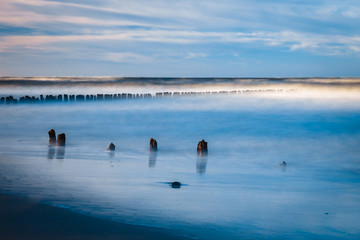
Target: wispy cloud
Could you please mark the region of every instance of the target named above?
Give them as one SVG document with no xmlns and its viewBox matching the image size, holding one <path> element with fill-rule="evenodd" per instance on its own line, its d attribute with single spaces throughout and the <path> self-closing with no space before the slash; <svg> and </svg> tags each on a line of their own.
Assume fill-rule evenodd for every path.
<svg viewBox="0 0 360 240">
<path fill-rule="evenodd" d="M 149 62 L 153 59 L 152 58 L 147 56 L 134 53 L 130 52 L 120 52 L 122 53 L 117 52 L 113 52 L 111 53 L 107 53 L 105 54 L 103 59 L 107 61 L 110 61 L 120 63 L 140 63 Z"/>
<path fill-rule="evenodd" d="M 34 55 L 44 57 L 54 55 L 58 58 L 65 58 L 70 55 L 79 60 L 93 58 L 99 61 L 108 61 L 120 63 L 143 63 L 161 59 L 163 64 L 167 60 L 176 61 L 181 59 L 197 61 L 213 59 L 220 55 L 223 61 L 228 56 L 234 57 L 233 52 L 239 53 L 246 63 L 246 58 L 261 52 L 268 53 L 261 56 L 279 52 L 292 56 L 299 53 L 320 56 L 351 56 L 360 57 L 360 2 L 356 0 L 303 1 L 227 0 L 222 1 L 208 0 L 193 1 L 189 0 L 176 1 L 154 0 L 150 2 L 145 0 L 120 1 L 106 0 L 72 1 L 50 0 L 0 0 L 0 30 L 5 29 L 0 35 L 0 54 L 6 54 L 19 59 L 26 55 Z M 17 29 L 27 29 L 22 32 Z"/>
<path fill-rule="evenodd" d="M 198 53 L 190 52 L 186 54 L 185 58 L 187 59 L 200 58 L 204 58 L 208 56 L 208 54 L 202 53 Z"/>
<path fill-rule="evenodd" d="M 286 2 L 282 1 L 253 1 L 245 0 L 241 1 L 229 0 L 219 2 L 210 0 L 191 1 L 187 0 L 170 2 L 161 0 L 155 0 L 150 3 L 144 0 L 122 1 L 90 1 L 86 4 L 73 2 L 34 0 L 2 0 L 0 12 L 0 22 L 29 25 L 35 22 L 41 22 L 50 24 L 54 21 L 66 21 L 66 18 L 78 17 L 78 21 L 72 22 L 75 24 L 98 25 L 102 23 L 106 26 L 115 25 L 119 22 L 119 18 L 132 24 L 159 27 L 170 27 L 178 29 L 202 29 L 217 28 L 221 29 L 232 28 L 256 28 L 264 30 L 267 28 L 273 30 L 280 31 L 292 24 L 292 28 L 297 27 L 295 23 L 301 21 L 303 25 L 307 21 L 306 25 L 316 25 L 318 21 L 334 21 L 334 18 L 348 17 L 353 19 L 360 17 L 360 2 L 350 0 L 351 4 L 346 4 L 347 1 L 332 1 L 322 2 L 306 1 L 306 3 L 293 1 Z"/>
<path fill-rule="evenodd" d="M 254 32 L 250 33 L 238 32 L 207 32 L 185 31 L 155 30 L 129 30 L 125 31 L 95 35 L 81 35 L 49 36 L 45 35 L 39 36 L 10 36 L 0 37 L 0 51 L 2 52 L 19 50 L 20 51 L 24 48 L 35 48 L 48 44 L 72 42 L 88 42 L 95 41 L 104 42 L 108 41 L 127 42 L 147 42 L 173 44 L 183 44 L 216 43 L 220 44 L 227 43 L 236 43 L 240 44 L 253 43 L 260 43 L 265 45 L 286 48 L 292 51 L 300 50 L 321 52 L 321 50 L 326 50 L 325 54 L 328 54 L 333 49 L 339 52 L 346 53 L 360 47 L 360 36 L 330 36 L 318 34 L 308 34 L 292 32 L 288 31 L 284 32 Z M 193 52 L 188 58 L 196 56 Z M 202 53 L 203 57 L 207 54 Z"/>
</svg>

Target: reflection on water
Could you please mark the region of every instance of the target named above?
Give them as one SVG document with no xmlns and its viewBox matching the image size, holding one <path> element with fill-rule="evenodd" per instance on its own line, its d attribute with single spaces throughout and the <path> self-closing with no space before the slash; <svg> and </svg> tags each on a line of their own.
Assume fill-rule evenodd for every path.
<svg viewBox="0 0 360 240">
<path fill-rule="evenodd" d="M 108 155 L 111 159 L 112 158 L 115 156 L 115 151 L 108 151 Z"/>
<path fill-rule="evenodd" d="M 151 150 L 150 150 L 149 155 L 149 168 L 154 168 L 156 164 L 157 156 L 157 151 Z"/>
<path fill-rule="evenodd" d="M 49 145 L 48 147 L 48 151 L 47 158 L 50 159 L 54 159 L 55 155 L 55 147 L 53 145 Z"/>
<path fill-rule="evenodd" d="M 64 159 L 65 153 L 65 147 L 63 146 L 58 146 L 56 152 L 56 158 L 59 159 Z"/>
<path fill-rule="evenodd" d="M 207 161 L 207 154 L 205 154 L 201 156 L 201 155 L 198 156 L 196 165 L 197 173 L 201 174 L 205 174 L 206 173 Z"/>
<path fill-rule="evenodd" d="M 284 160 L 280 165 L 281 168 L 284 173 L 286 170 L 287 164 Z"/>
<path fill-rule="evenodd" d="M 201 143 L 205 144 L 205 149 L 199 151 L 199 145 L 198 148 L 198 156 L 196 165 L 197 171 L 197 173 L 201 174 L 205 174 L 206 170 L 207 162 L 208 151 L 207 150 L 207 144 L 203 139 L 202 142 L 199 142 L 200 145 Z"/>
<path fill-rule="evenodd" d="M 56 159 L 64 159 L 65 155 L 65 147 L 63 146 L 59 146 L 55 147 L 54 145 L 49 145 L 48 148 L 47 159 L 51 159 L 50 160 L 55 158 L 56 156 Z"/>
</svg>

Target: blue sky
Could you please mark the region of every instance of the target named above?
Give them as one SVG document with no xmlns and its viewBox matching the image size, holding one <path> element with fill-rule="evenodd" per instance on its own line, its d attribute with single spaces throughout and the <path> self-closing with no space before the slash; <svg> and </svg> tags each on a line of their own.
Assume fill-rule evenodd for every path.
<svg viewBox="0 0 360 240">
<path fill-rule="evenodd" d="M 79 0 L 75 1 L 59 0 L 0 0 L 0 76 L 88 76 L 215 77 L 315 77 L 338 76 L 360 76 L 360 0 L 306 0 L 302 1 L 296 0 L 226 0 L 222 1 L 206 0 L 166 0 Z"/>
</svg>

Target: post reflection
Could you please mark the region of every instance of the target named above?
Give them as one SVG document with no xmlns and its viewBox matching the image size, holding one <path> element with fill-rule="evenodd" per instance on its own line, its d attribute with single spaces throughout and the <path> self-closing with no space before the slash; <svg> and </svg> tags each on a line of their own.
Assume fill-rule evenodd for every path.
<svg viewBox="0 0 360 240">
<path fill-rule="evenodd" d="M 287 164 L 284 160 L 280 165 L 282 171 L 285 172 L 286 170 Z"/>
<path fill-rule="evenodd" d="M 65 153 L 65 147 L 63 146 L 58 146 L 56 152 L 56 158 L 59 159 L 64 159 Z"/>
<path fill-rule="evenodd" d="M 201 174 L 205 174 L 206 173 L 207 161 L 207 152 L 199 152 L 198 155 L 197 161 L 196 165 L 197 173 Z"/>
<path fill-rule="evenodd" d="M 157 156 L 157 151 L 151 150 L 150 150 L 149 155 L 149 168 L 154 168 L 156 164 Z"/>
<path fill-rule="evenodd" d="M 115 152 L 113 151 L 109 151 L 108 154 L 109 158 L 113 158 L 115 156 Z"/>
<path fill-rule="evenodd" d="M 48 151 L 47 158 L 50 159 L 54 159 L 55 157 L 55 147 L 53 145 L 49 145 L 48 147 Z"/>
</svg>

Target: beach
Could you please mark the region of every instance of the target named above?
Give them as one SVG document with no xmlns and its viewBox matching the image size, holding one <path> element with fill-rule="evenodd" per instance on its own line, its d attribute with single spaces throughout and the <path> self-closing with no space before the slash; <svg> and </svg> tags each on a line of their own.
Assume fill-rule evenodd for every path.
<svg viewBox="0 0 360 240">
<path fill-rule="evenodd" d="M 61 240 L 70 239 L 74 240 L 87 239 L 104 239 L 108 240 L 117 239 L 137 239 L 141 240 L 152 239 L 172 239 L 179 240 L 188 238 L 178 236 L 174 234 L 168 229 L 159 229 L 151 227 L 145 227 L 118 223 L 76 213 L 68 209 L 61 208 L 48 205 L 27 198 L 1 193 L 0 196 L 0 239 L 5 239 L 9 240 L 16 239 L 38 240 L 47 239 Z"/>
<path fill-rule="evenodd" d="M 159 86 L 143 87 L 136 92 L 117 84 L 105 87 L 95 80 L 94 84 L 81 89 L 75 84 L 48 93 L 50 85 L 23 89 L 12 86 L 1 89 L 5 93 L 18 92 L 13 97 L 19 99 L 23 96 L 69 95 L 112 94 L 112 100 L 51 101 L 8 103 L 0 104 L 0 192 L 14 194 L 2 196 L 1 239 L 61 239 L 175 239 L 182 236 L 191 238 L 212 240 L 263 239 L 285 240 L 322 239 L 345 240 L 359 238 L 360 201 L 359 194 L 360 179 L 359 170 L 360 109 L 358 89 L 351 84 L 342 86 L 297 87 L 297 91 L 288 91 L 293 85 L 272 85 L 272 89 L 284 89 L 284 91 L 265 91 L 269 86 L 260 85 L 251 92 L 247 92 L 248 85 L 222 86 L 221 90 L 209 84 L 210 94 L 185 94 L 198 91 L 191 86 Z M 49 145 L 49 129 L 54 129 L 57 136 L 66 134 L 66 146 Z M 136 96 L 150 91 L 152 98 L 113 98 L 127 92 Z M 200 157 L 196 147 L 203 140 L 207 142 L 208 153 Z M 157 140 L 157 152 L 150 151 L 150 138 Z M 114 151 L 106 151 L 111 142 L 115 145 Z M 180 182 L 180 188 L 172 188 L 172 182 Z M 167 92 L 173 93 L 166 97 L 157 95 Z M 185 92 L 179 96 L 175 92 Z"/>
</svg>

